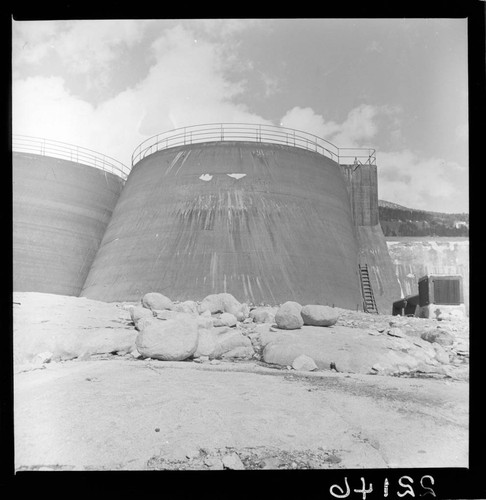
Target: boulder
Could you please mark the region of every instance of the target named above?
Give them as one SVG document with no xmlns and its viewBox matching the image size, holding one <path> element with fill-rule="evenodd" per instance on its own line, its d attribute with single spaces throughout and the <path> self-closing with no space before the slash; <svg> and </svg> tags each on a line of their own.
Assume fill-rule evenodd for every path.
<svg viewBox="0 0 486 500">
<path fill-rule="evenodd" d="M 208 457 L 204 459 L 204 464 L 211 470 L 223 470 L 224 468 L 222 461 L 219 458 L 215 457 Z"/>
<path fill-rule="evenodd" d="M 259 334 L 265 334 L 270 332 L 270 323 L 259 323 L 257 324 L 253 324 L 253 328 L 251 330 L 252 333 Z"/>
<path fill-rule="evenodd" d="M 203 328 L 199 328 L 199 332 L 197 346 L 196 350 L 193 355 L 194 358 L 198 358 L 204 356 L 210 356 L 213 352 L 216 346 L 215 336 L 210 329 Z"/>
<path fill-rule="evenodd" d="M 278 328 L 287 330 L 298 329 L 302 327 L 304 323 L 303 319 L 301 315 L 302 305 L 292 301 L 288 301 L 280 306 L 275 316 L 275 321 L 278 327 Z"/>
<path fill-rule="evenodd" d="M 266 363 L 279 365 L 282 366 L 291 366 L 294 360 L 298 357 L 303 354 L 305 349 L 296 343 L 288 343 L 268 342 L 264 348 L 263 353 L 263 359 Z"/>
<path fill-rule="evenodd" d="M 140 330 L 138 323 L 141 319 L 146 318 L 153 318 L 154 316 L 152 310 L 146 308 L 141 306 L 130 306 L 128 310 L 129 310 L 130 316 L 137 330 Z"/>
<path fill-rule="evenodd" d="M 233 314 L 229 313 L 222 313 L 219 318 L 215 319 L 214 325 L 215 327 L 222 326 L 234 327 L 237 323 L 237 319 L 236 318 Z"/>
<path fill-rule="evenodd" d="M 266 332 L 260 332 L 258 336 L 258 340 L 260 344 L 264 347 L 271 342 L 275 341 L 278 338 L 279 334 L 278 332 L 268 331 Z"/>
<path fill-rule="evenodd" d="M 138 320 L 136 324 L 136 329 L 140 332 L 149 324 L 158 322 L 156 317 L 143 317 Z"/>
<path fill-rule="evenodd" d="M 196 302 L 188 300 L 189 301 L 184 301 L 184 302 L 173 305 L 172 309 L 175 311 L 180 312 L 197 315 L 198 313 L 198 307 Z"/>
<path fill-rule="evenodd" d="M 303 320 L 305 325 L 318 326 L 323 326 L 327 327 L 331 326 L 335 324 L 339 318 L 339 314 L 337 310 L 331 307 L 323 305 L 307 305 L 302 308 L 301 313 Z"/>
<path fill-rule="evenodd" d="M 436 342 L 435 341 L 432 345 L 435 351 L 435 356 L 436 360 L 442 364 L 449 364 L 450 358 L 449 359 L 449 354 L 447 353 L 442 345 Z"/>
<path fill-rule="evenodd" d="M 222 335 L 215 336 L 215 340 L 216 344 L 214 349 L 210 356 L 211 359 L 224 357 L 222 356 L 237 348 L 242 347 L 251 349 L 253 354 L 252 345 L 250 339 L 243 335 L 237 331 L 233 331 Z"/>
<path fill-rule="evenodd" d="M 241 460 L 237 454 L 233 452 L 227 455 L 223 456 L 222 461 L 223 465 L 225 469 L 236 470 L 244 470 L 245 468 Z"/>
<path fill-rule="evenodd" d="M 291 366 L 294 370 L 305 371 L 312 371 L 317 369 L 318 368 L 313 359 L 312 358 L 308 356 L 303 354 L 294 359 Z"/>
<path fill-rule="evenodd" d="M 275 316 L 277 309 L 270 307 L 258 307 L 250 311 L 250 316 L 255 323 L 275 323 Z"/>
<path fill-rule="evenodd" d="M 390 351 L 379 358 L 378 362 L 374 364 L 371 368 L 372 371 L 383 375 L 398 375 L 418 371 L 423 365 L 422 361 L 406 353 L 398 351 Z"/>
<path fill-rule="evenodd" d="M 204 298 L 201 302 L 198 307 L 198 312 L 201 314 L 207 311 L 211 314 L 216 314 L 224 312 L 224 307 L 222 294 L 210 294 Z"/>
<path fill-rule="evenodd" d="M 211 314 L 224 313 L 224 312 L 233 314 L 237 319 L 238 321 L 242 321 L 249 315 L 249 308 L 247 304 L 242 304 L 232 295 L 228 293 L 222 293 L 218 294 L 211 294 L 205 297 L 198 306 L 199 314 L 209 310 Z"/>
<path fill-rule="evenodd" d="M 185 316 L 188 315 L 193 316 L 196 318 L 197 316 L 190 313 L 186 313 L 180 312 L 173 310 L 165 309 L 163 310 L 153 310 L 154 317 L 161 320 L 175 319 L 181 315 Z"/>
<path fill-rule="evenodd" d="M 167 297 L 160 293 L 156 292 L 151 292 L 144 295 L 142 299 L 142 303 L 143 307 L 153 310 L 159 310 L 172 309 L 173 305 L 172 301 Z"/>
<path fill-rule="evenodd" d="M 421 334 L 421 338 L 426 341 L 431 343 L 435 342 L 443 346 L 451 346 L 454 342 L 454 336 L 448 332 L 438 329 L 430 330 L 426 331 Z"/>
<path fill-rule="evenodd" d="M 196 320 L 199 328 L 205 329 L 209 329 L 213 327 L 215 322 L 216 322 L 217 318 L 211 316 L 199 315 Z"/>
<path fill-rule="evenodd" d="M 183 315 L 181 312 L 177 318 L 165 320 L 157 320 L 146 323 L 136 338 L 136 346 L 138 351 L 145 357 L 162 360 L 171 361 L 187 359 L 195 353 L 198 343 L 198 326 L 196 320 L 189 315 Z"/>
</svg>

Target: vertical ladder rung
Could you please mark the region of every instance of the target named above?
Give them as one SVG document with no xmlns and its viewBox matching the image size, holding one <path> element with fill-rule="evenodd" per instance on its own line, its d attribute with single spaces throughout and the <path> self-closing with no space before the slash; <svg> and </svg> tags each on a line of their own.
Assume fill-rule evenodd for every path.
<svg viewBox="0 0 486 500">
<path fill-rule="evenodd" d="M 361 287 L 363 299 L 364 308 L 366 312 L 373 312 L 378 313 L 371 283 L 369 276 L 368 268 L 367 263 L 363 265 L 359 264 L 359 271 Z"/>
</svg>

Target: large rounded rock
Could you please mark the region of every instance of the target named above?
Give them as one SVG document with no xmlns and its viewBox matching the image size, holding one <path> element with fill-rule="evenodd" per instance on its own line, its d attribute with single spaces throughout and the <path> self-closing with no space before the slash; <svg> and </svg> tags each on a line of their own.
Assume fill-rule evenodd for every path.
<svg viewBox="0 0 486 500">
<path fill-rule="evenodd" d="M 197 348 L 198 340 L 198 328 L 197 321 L 192 317 L 181 313 L 177 318 L 165 320 L 158 320 L 146 322 L 143 328 L 136 338 L 136 346 L 139 353 L 146 357 L 168 361 L 183 360 L 188 358 L 193 355 Z"/>
<path fill-rule="evenodd" d="M 196 320 L 199 328 L 208 329 L 212 328 L 217 320 L 217 318 L 210 315 L 209 316 L 199 315 Z"/>
<path fill-rule="evenodd" d="M 193 355 L 194 358 L 198 358 L 202 356 L 211 356 L 216 346 L 215 334 L 209 329 L 203 328 L 199 328 L 199 332 L 197 346 L 196 350 Z"/>
<path fill-rule="evenodd" d="M 318 367 L 312 358 L 304 354 L 303 354 L 294 359 L 294 360 L 291 365 L 294 370 L 303 371 L 310 371 L 317 370 Z"/>
<path fill-rule="evenodd" d="M 305 347 L 303 347 L 297 343 L 290 343 L 270 342 L 266 344 L 263 350 L 263 359 L 266 363 L 279 365 L 282 366 L 291 366 L 294 360 L 301 355 L 305 353 Z"/>
<path fill-rule="evenodd" d="M 234 315 L 239 322 L 248 317 L 249 309 L 248 305 L 240 303 L 234 296 L 228 293 L 220 293 L 218 294 L 210 294 L 203 299 L 198 307 L 199 314 L 205 311 L 209 311 L 211 314 L 224 313 L 229 313 Z"/>
<path fill-rule="evenodd" d="M 426 331 L 421 334 L 421 338 L 426 341 L 432 343 L 437 343 L 443 346 L 449 346 L 453 344 L 454 340 L 454 336 L 448 332 L 438 329 L 430 330 Z"/>
<path fill-rule="evenodd" d="M 250 311 L 250 316 L 255 323 L 275 323 L 275 316 L 277 309 L 270 307 L 258 307 Z"/>
<path fill-rule="evenodd" d="M 223 357 L 223 356 L 228 357 L 228 353 L 239 348 L 247 348 L 245 352 L 253 354 L 253 348 L 250 339 L 236 331 L 231 331 L 223 334 L 215 335 L 215 347 L 213 351 L 210 355 L 211 359 Z M 240 357 L 239 355 L 235 357 Z"/>
<path fill-rule="evenodd" d="M 233 314 L 229 313 L 222 313 L 220 317 L 215 320 L 214 325 L 215 327 L 224 326 L 233 327 L 237 325 L 237 319 Z"/>
<path fill-rule="evenodd" d="M 169 298 L 160 293 L 156 292 L 151 292 L 144 295 L 142 299 L 142 303 L 143 307 L 153 310 L 159 310 L 172 309 L 173 303 Z"/>
<path fill-rule="evenodd" d="M 188 300 L 181 303 L 175 304 L 172 308 L 174 311 L 197 315 L 198 313 L 197 303 L 193 301 Z"/>
<path fill-rule="evenodd" d="M 129 311 L 131 319 L 134 324 L 136 329 L 140 331 L 141 329 L 139 325 L 140 320 L 148 318 L 154 318 L 154 314 L 151 310 L 144 307 L 138 306 L 130 306 Z"/>
<path fill-rule="evenodd" d="M 201 302 L 198 307 L 198 311 L 201 315 L 207 311 L 212 314 L 222 313 L 224 309 L 222 299 L 219 294 L 210 294 L 204 298 Z"/>
<path fill-rule="evenodd" d="M 278 328 L 287 330 L 298 329 L 302 327 L 304 323 L 303 319 L 301 315 L 302 306 L 296 302 L 288 301 L 281 305 L 277 312 L 275 316 L 275 321 L 278 327 Z"/>
<path fill-rule="evenodd" d="M 339 318 L 339 314 L 337 310 L 328 306 L 322 305 L 305 305 L 301 311 L 301 315 L 303 319 L 305 325 L 318 326 L 323 326 L 327 327 L 331 326 L 335 324 Z"/>
</svg>

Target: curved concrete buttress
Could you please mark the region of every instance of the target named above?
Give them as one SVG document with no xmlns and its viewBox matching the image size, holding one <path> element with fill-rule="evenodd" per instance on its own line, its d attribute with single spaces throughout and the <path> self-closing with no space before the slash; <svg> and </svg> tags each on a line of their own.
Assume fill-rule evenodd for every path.
<svg viewBox="0 0 486 500">
<path fill-rule="evenodd" d="M 118 198 L 123 186 L 123 180 L 117 176 L 96 168 L 52 157 L 13 152 L 13 290 L 39 292 L 78 296 L 81 290 Z"/>
<path fill-rule="evenodd" d="M 82 296 L 105 301 L 138 300 L 145 292 L 158 291 L 175 300 L 200 300 L 210 293 L 229 292 L 242 302 L 277 304 L 291 299 L 306 304 L 326 304 L 355 309 L 361 302 L 359 279 L 357 274 L 358 242 L 344 176 L 336 163 L 318 153 L 289 146 L 249 142 L 214 142 L 169 148 L 150 155 L 134 166 L 128 178 L 82 291 Z"/>
</svg>

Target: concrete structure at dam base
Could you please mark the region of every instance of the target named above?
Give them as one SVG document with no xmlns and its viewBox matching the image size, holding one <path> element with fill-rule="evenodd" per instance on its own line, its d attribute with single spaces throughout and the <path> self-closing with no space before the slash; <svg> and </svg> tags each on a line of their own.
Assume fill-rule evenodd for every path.
<svg viewBox="0 0 486 500">
<path fill-rule="evenodd" d="M 462 276 L 464 303 L 466 310 L 466 314 L 469 314 L 470 277 L 469 262 L 469 239 L 462 237 L 386 237 L 386 243 L 401 290 L 401 297 L 418 294 L 418 284 L 421 277 L 431 274 L 439 274 L 446 275 L 451 274 Z"/>
</svg>

